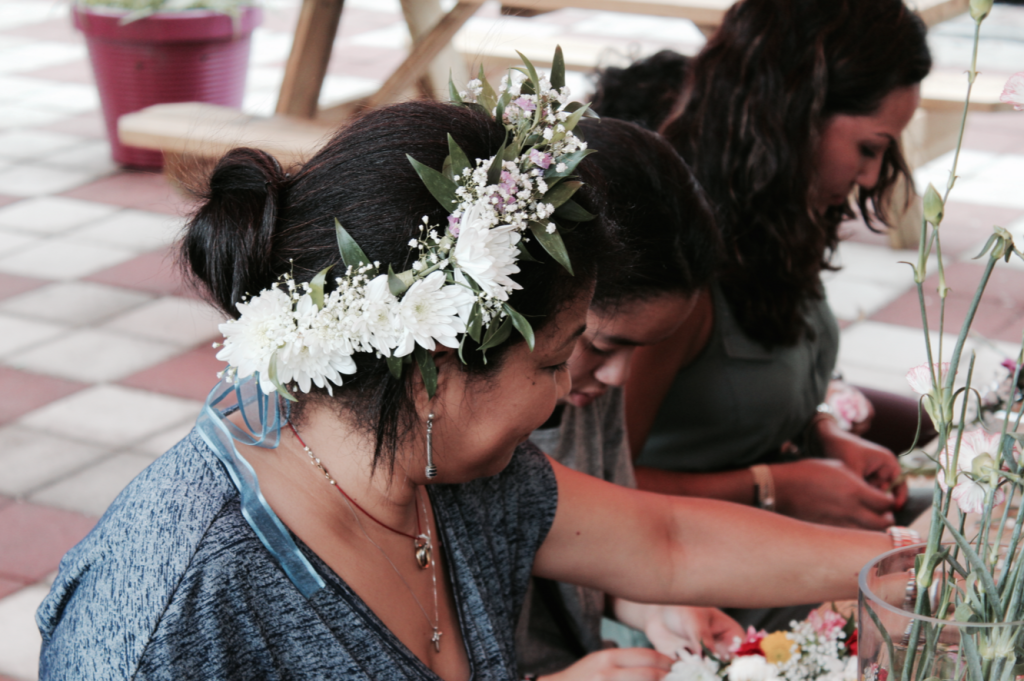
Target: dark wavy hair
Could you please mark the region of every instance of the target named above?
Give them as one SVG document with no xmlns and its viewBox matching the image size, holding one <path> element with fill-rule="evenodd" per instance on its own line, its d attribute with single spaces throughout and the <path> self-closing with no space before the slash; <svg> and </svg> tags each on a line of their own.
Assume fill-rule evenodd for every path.
<svg viewBox="0 0 1024 681">
<path fill-rule="evenodd" d="M 599 188 L 605 221 L 622 248 L 617 255 L 619 266 L 602 273 L 596 284 L 592 305 L 596 309 L 610 311 L 636 300 L 666 294 L 691 295 L 707 284 L 715 269 L 720 242 L 709 200 L 686 164 L 662 137 L 635 124 L 610 118 L 584 119 L 578 126 L 589 147 L 599 151 L 588 159 L 600 177 Z"/>
<path fill-rule="evenodd" d="M 602 116 L 631 122 L 650 130 L 657 130 L 672 111 L 682 91 L 684 80 L 691 58 L 669 50 L 662 50 L 655 54 L 634 62 L 627 67 L 609 67 L 598 73 L 595 93 L 590 104 L 592 109 Z"/>
<path fill-rule="evenodd" d="M 447 134 L 451 135 L 471 159 L 493 157 L 505 138 L 505 128 L 478 109 L 432 102 L 408 102 L 369 112 L 333 137 L 314 157 L 293 175 L 286 175 L 272 157 L 255 149 L 235 149 L 219 161 L 211 176 L 205 198 L 187 226 L 181 254 L 189 276 L 222 311 L 237 318 L 237 302 L 272 285 L 280 275 L 293 271 L 296 282 L 308 281 L 326 267 L 341 264 L 333 222 L 337 218 L 370 258 L 401 272 L 409 268 L 415 257 L 407 242 L 417 235 L 424 215 L 434 224 L 443 224 L 448 214 L 431 195 L 406 158 L 406 153 L 431 168 L 440 169 L 448 152 Z M 347 412 L 375 438 L 374 468 L 381 464 L 391 472 L 398 443 L 416 422 L 410 369 L 399 382 L 391 378 L 385 361 L 367 352 L 355 355 L 357 370 L 331 398 L 320 388 L 300 397 L 291 419 L 301 422 L 304 405 L 318 401 Z M 513 277 L 524 288 L 511 293 L 509 302 L 540 331 L 566 303 L 589 291 L 600 267 L 611 266 L 606 254 L 613 251 L 600 218 L 560 230 L 576 276 L 572 276 L 539 249 L 532 248 L 537 263 L 519 259 L 520 272 Z M 472 339 L 467 337 L 460 369 L 484 380 L 496 372 L 509 348 L 523 341 L 516 333 L 503 344 L 488 351 L 486 364 Z M 574 199 L 596 213 L 585 186 Z M 579 170 L 586 181 L 586 161 Z"/>
<path fill-rule="evenodd" d="M 723 23 L 691 65 L 685 91 L 672 118 L 663 126 L 663 133 L 690 164 L 715 206 L 725 248 L 720 278 L 722 288 L 744 332 L 767 347 L 795 344 L 808 329 L 803 315 L 808 301 L 824 297 L 819 278 L 837 245 L 839 222 L 855 215 L 851 206 L 834 207 L 821 216 L 811 205 L 810 194 L 814 181 L 814 153 L 826 120 L 834 114 L 867 115 L 875 113 L 884 97 L 898 88 L 920 83 L 932 66 L 922 21 L 899 0 L 741 0 L 729 10 Z M 876 187 L 858 192 L 860 213 L 870 227 L 874 217 L 885 223 L 884 207 L 901 175 L 910 189 L 909 172 L 896 144 L 886 150 Z"/>
</svg>

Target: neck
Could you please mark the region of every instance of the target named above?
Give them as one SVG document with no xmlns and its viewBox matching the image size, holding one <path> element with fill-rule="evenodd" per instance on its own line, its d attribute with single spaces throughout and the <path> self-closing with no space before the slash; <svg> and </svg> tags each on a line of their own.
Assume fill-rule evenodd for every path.
<svg viewBox="0 0 1024 681">
<path fill-rule="evenodd" d="M 372 436 L 338 418 L 338 413 L 310 406 L 296 429 L 302 440 L 340 488 L 369 515 L 388 526 L 402 532 L 415 533 L 417 507 L 421 502 L 417 494 L 418 482 L 407 474 L 401 460 L 396 463 L 393 471 L 373 470 L 374 443 Z M 278 514 L 299 515 L 309 522 L 322 523 L 333 533 L 351 534 L 355 522 L 351 512 L 362 513 L 358 508 L 350 508 L 345 498 L 321 473 L 290 428 L 284 426 L 281 433 L 281 445 L 275 450 L 238 446 L 257 472 L 265 497 Z M 386 531 L 364 516 L 362 520 L 368 532 Z"/>
</svg>

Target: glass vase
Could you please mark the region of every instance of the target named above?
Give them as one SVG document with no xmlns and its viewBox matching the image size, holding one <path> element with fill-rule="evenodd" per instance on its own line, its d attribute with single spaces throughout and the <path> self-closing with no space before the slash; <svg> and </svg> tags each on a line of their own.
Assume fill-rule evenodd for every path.
<svg viewBox="0 0 1024 681">
<path fill-rule="evenodd" d="M 1013 681 L 1024 673 L 1024 622 L 987 623 L 953 621 L 953 606 L 946 607 L 945 617 L 939 618 L 914 613 L 916 588 L 911 582 L 910 569 L 915 567 L 915 557 L 925 549 L 923 544 L 889 551 L 875 558 L 862 569 L 859 579 L 858 658 L 861 681 Z M 943 583 L 962 590 L 965 583 L 940 562 L 933 575 L 933 588 L 929 589 L 929 609 L 944 607 L 940 597 Z"/>
</svg>

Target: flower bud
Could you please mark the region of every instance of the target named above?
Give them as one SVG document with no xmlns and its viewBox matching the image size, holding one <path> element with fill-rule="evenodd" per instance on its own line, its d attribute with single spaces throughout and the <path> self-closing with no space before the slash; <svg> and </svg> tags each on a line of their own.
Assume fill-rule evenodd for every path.
<svg viewBox="0 0 1024 681">
<path fill-rule="evenodd" d="M 944 207 L 940 194 L 930 182 L 923 198 L 923 211 L 925 219 L 935 227 L 938 227 L 942 220 L 944 215 Z"/>
<path fill-rule="evenodd" d="M 983 478 L 989 475 L 995 464 L 993 457 L 987 453 L 982 453 L 975 457 L 972 462 L 971 473 L 977 478 Z"/>
<path fill-rule="evenodd" d="M 970 0 L 970 16 L 977 22 L 984 20 L 988 15 L 992 8 L 994 0 Z"/>
</svg>

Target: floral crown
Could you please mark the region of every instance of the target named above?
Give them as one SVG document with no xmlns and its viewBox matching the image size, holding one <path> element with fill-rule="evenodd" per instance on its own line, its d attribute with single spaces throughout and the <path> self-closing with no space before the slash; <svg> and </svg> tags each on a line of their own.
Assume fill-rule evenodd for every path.
<svg viewBox="0 0 1024 681">
<path fill-rule="evenodd" d="M 433 225 L 425 215 L 417 237 L 408 244 L 418 255 L 410 270 L 398 273 L 370 260 L 336 218 L 335 225 L 344 274 L 333 279 L 334 287 L 327 291 L 329 266 L 308 282 L 297 283 L 289 273 L 257 295 L 236 304 L 241 315 L 218 326 L 225 339 L 217 358 L 230 364 L 224 375 L 228 382 L 256 374 L 265 394 L 276 392 L 294 402 L 287 385 L 307 393 L 313 384 L 332 392 L 332 385 L 342 386 L 342 375 L 356 373 L 355 352 L 371 352 L 386 359 L 392 376 L 400 379 L 404 365 L 416 361 L 430 397 L 436 392 L 437 370 L 430 352 L 440 345 L 458 349 L 461 361 L 466 335 L 475 340 L 486 361 L 486 351 L 504 342 L 515 328 L 533 350 L 534 335 L 529 321 L 507 303 L 511 292 L 522 287 L 510 277 L 520 271 L 518 260 L 536 260 L 525 247 L 531 236 L 556 261 L 573 273 L 556 221 L 583 222 L 595 217 L 571 199 L 583 183 L 572 178 L 576 167 L 592 151 L 573 131 L 582 116 L 591 115 L 586 105 L 568 101 L 569 92 L 564 83 L 564 63 L 560 47 L 555 53 L 550 80 L 540 75 L 524 55 L 523 80 L 508 73 L 496 93 L 482 73 L 461 93 L 449 82 L 452 103 L 480 109 L 503 123 L 507 137 L 495 156 L 473 162 L 448 134 L 449 154 L 439 172 L 407 156 L 427 189 L 450 214 L 445 225 Z"/>
</svg>

